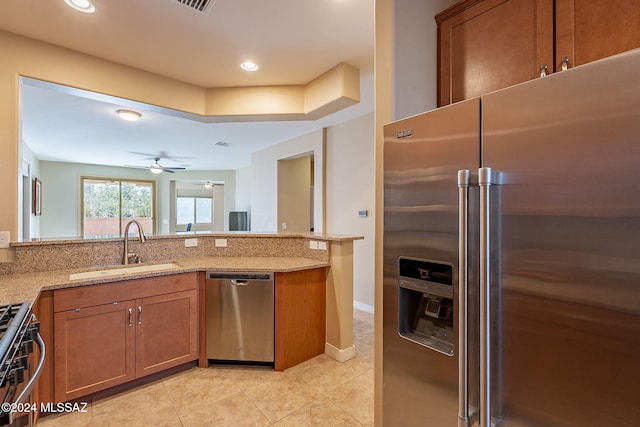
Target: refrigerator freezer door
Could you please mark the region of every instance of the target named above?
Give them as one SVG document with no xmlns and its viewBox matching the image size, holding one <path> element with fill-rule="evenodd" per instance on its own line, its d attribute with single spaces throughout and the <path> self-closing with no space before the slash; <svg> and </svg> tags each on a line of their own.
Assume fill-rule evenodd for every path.
<svg viewBox="0 0 640 427">
<path fill-rule="evenodd" d="M 383 310 L 383 415 L 385 426 L 457 426 L 458 402 L 457 320 L 458 300 L 458 169 L 476 170 L 479 165 L 480 102 L 477 98 L 386 125 L 384 131 L 384 247 Z M 468 365 L 476 367 L 470 375 L 470 383 L 478 384 L 477 355 Z M 477 406 L 478 396 L 477 386 L 472 386 L 469 393 L 471 405 Z M 470 335 L 471 344 L 477 347 L 477 328 Z M 472 205 L 477 205 L 477 191 L 471 191 Z M 470 301 L 477 300 L 477 290 L 473 290 Z M 471 259 L 469 265 L 477 265 L 477 259 Z M 477 272 L 471 272 L 472 279 L 477 279 Z M 471 310 L 474 321 L 478 311 Z M 451 339 L 450 330 L 456 335 Z"/>
<path fill-rule="evenodd" d="M 640 267 L 640 106 L 640 50 L 627 53 L 555 74 L 483 97 L 483 165 L 501 173 L 502 184 L 495 190 L 494 209 L 501 216 L 500 227 L 491 238 L 495 241 L 492 257 L 492 302 L 497 309 L 493 314 L 500 325 L 493 332 L 493 360 L 492 417 L 495 422 L 518 426 L 633 426 L 640 420 Z"/>
</svg>

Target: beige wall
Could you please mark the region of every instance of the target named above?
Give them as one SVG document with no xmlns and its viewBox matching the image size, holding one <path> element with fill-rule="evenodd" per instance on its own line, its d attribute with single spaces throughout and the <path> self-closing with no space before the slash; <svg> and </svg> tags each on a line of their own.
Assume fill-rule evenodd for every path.
<svg viewBox="0 0 640 427">
<path fill-rule="evenodd" d="M 324 130 L 318 130 L 253 153 L 252 152 L 251 169 L 251 217 L 252 231 L 276 231 L 278 222 L 278 169 L 277 164 L 279 160 L 293 158 L 303 155 L 313 154 L 314 158 L 314 223 L 315 231 L 321 232 L 324 230 L 322 220 L 317 220 L 324 218 L 324 200 L 323 195 L 324 191 Z"/>
<path fill-rule="evenodd" d="M 292 115 L 315 117 L 333 112 L 359 101 L 359 71 L 346 64 L 339 64 L 316 79 L 301 88 L 302 92 L 286 87 L 266 87 L 226 89 L 202 88 L 133 68 L 5 32 L 0 30 L 0 182 L 4 183 L 0 196 L 5 203 L 4 209 L 0 210 L 0 230 L 10 230 L 12 240 L 16 240 L 18 223 L 18 161 L 21 157 L 19 145 L 19 77 L 23 76 L 136 101 L 192 114 L 216 116 L 221 121 L 258 120 L 261 116 L 265 120 L 281 120 Z M 267 112 L 258 108 L 266 102 L 271 107 Z M 230 97 L 234 99 L 233 103 L 222 102 Z M 246 110 L 251 105 L 256 106 L 256 110 Z M 252 102 L 256 98 L 263 102 Z"/>
<path fill-rule="evenodd" d="M 375 241 L 375 326 L 375 364 L 374 368 L 375 408 L 374 420 L 376 426 L 382 426 L 382 393 L 383 389 L 382 368 L 382 328 L 383 324 L 382 311 L 382 272 L 383 200 L 383 158 L 383 141 L 382 126 L 392 120 L 393 84 L 393 53 L 392 49 L 393 41 L 393 8 L 394 0 L 375 0 L 375 69 L 374 73 L 375 87 L 375 111 L 374 115 L 375 129 L 376 202 Z"/>
<path fill-rule="evenodd" d="M 327 129 L 326 138 L 326 227 L 327 233 L 364 236 L 363 240 L 353 241 L 353 280 L 354 284 L 353 295 L 355 307 L 373 313 L 374 303 L 374 266 L 372 262 L 374 258 L 375 226 L 375 159 L 374 114 L 367 115 Z M 361 218 L 358 214 L 358 210 L 367 210 L 367 216 Z"/>
<path fill-rule="evenodd" d="M 192 112 L 202 112 L 204 104 L 203 92 L 200 88 L 180 82 L 68 50 L 0 31 L 0 50 L 2 57 L 0 64 L 0 180 L 3 184 L 1 196 L 4 205 L 0 213 L 0 230 L 9 230 L 14 241 L 17 235 L 18 195 L 18 166 L 21 155 L 19 151 L 19 77 L 25 76 L 144 102 Z"/>
</svg>

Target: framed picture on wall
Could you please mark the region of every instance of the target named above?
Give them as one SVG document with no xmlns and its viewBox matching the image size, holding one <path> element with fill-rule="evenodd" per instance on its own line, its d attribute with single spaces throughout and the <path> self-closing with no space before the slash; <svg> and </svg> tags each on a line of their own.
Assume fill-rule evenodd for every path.
<svg viewBox="0 0 640 427">
<path fill-rule="evenodd" d="M 42 183 L 38 178 L 34 178 L 33 181 L 32 197 L 33 207 L 33 214 L 37 216 L 42 214 Z"/>
</svg>

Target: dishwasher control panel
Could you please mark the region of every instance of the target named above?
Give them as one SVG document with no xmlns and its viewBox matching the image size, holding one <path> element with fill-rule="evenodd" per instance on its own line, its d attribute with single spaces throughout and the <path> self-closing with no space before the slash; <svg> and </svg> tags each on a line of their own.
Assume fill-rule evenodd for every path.
<svg viewBox="0 0 640 427">
<path fill-rule="evenodd" d="M 207 272 L 207 279 L 212 280 L 273 280 L 274 276 L 274 273 L 252 272 Z"/>
</svg>

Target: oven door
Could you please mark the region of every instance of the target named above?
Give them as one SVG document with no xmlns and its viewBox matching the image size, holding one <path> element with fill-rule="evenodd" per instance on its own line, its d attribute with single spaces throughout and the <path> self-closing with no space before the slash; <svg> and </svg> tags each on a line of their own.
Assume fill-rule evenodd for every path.
<svg viewBox="0 0 640 427">
<path fill-rule="evenodd" d="M 30 396 L 43 369 L 45 354 L 45 345 L 39 333 L 39 322 L 34 314 L 27 315 L 20 321 L 19 311 L 15 319 L 21 324 L 14 332 L 15 335 L 11 341 L 9 346 L 5 345 L 5 349 L 0 379 L 0 398 L 2 398 L 2 405 L 0 411 L 0 425 L 15 427 L 32 424 L 32 418 L 38 409 L 35 403 L 30 403 Z M 33 359 L 37 354 L 33 351 L 36 345 L 38 349 L 37 360 Z"/>
</svg>

